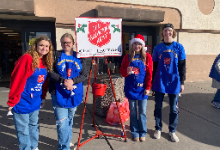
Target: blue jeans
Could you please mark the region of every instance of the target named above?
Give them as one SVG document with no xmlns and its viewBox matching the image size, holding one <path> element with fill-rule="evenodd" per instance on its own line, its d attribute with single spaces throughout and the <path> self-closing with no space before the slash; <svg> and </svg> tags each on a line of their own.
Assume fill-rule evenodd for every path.
<svg viewBox="0 0 220 150">
<path fill-rule="evenodd" d="M 130 129 L 132 136 L 132 138 L 143 137 L 145 137 L 147 133 L 147 129 L 146 125 L 147 119 L 146 113 L 147 107 L 147 99 L 143 100 L 129 100 L 130 117 Z M 138 112 L 137 111 L 137 102 L 138 104 Z M 137 116 L 137 112 L 138 114 L 138 118 Z"/>
<path fill-rule="evenodd" d="M 61 150 L 69 150 L 70 148 L 70 144 L 72 136 L 72 132 L 73 118 L 75 114 L 77 107 L 73 108 L 65 108 L 61 107 L 57 104 L 57 100 L 56 95 L 51 94 L 52 100 L 52 102 L 56 119 L 57 130 L 58 138 L 58 149 Z"/>
<path fill-rule="evenodd" d="M 176 106 L 176 99 L 177 95 L 175 94 L 168 94 L 169 98 L 170 111 L 169 118 L 169 132 L 173 132 L 172 133 L 176 131 L 177 126 L 178 122 L 178 112 Z M 155 129 L 161 131 L 162 129 L 162 116 L 161 112 L 162 108 L 162 104 L 165 93 L 155 92 L 155 106 L 154 115 L 156 123 Z"/>
<path fill-rule="evenodd" d="M 214 97 L 213 101 L 216 102 L 220 102 L 220 89 L 218 89 Z"/>
<path fill-rule="evenodd" d="M 18 144 L 20 150 L 33 150 L 37 148 L 38 147 L 39 131 L 39 125 L 38 120 L 39 110 L 37 110 L 29 114 L 19 114 L 15 112 L 12 109 L 14 124 L 15 122 L 15 127 L 17 136 Z"/>
</svg>

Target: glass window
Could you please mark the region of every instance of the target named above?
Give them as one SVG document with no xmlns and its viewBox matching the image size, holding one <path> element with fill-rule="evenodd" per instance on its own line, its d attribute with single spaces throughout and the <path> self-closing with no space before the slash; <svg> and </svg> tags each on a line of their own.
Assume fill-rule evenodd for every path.
<svg viewBox="0 0 220 150">
<path fill-rule="evenodd" d="M 33 45 L 36 38 L 42 35 L 44 35 L 48 37 L 50 40 L 51 38 L 51 32 L 30 32 L 29 35 L 29 46 Z"/>
<path fill-rule="evenodd" d="M 147 35 L 143 35 L 143 36 L 145 40 L 145 45 L 148 45 L 148 41 L 147 43 L 148 39 Z"/>
</svg>

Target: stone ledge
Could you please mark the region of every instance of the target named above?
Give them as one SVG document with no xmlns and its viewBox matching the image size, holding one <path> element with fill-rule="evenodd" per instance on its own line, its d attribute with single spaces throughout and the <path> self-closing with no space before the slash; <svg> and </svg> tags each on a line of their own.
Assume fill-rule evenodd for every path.
<svg viewBox="0 0 220 150">
<path fill-rule="evenodd" d="M 18 0 L 20 1 L 16 0 L 1 0 L 0 10 L 0 14 L 18 15 L 21 15 L 34 16 L 34 1 L 32 0 Z"/>
<path fill-rule="evenodd" d="M 156 10 L 142 9 L 130 8 L 114 7 L 102 6 L 98 5 L 96 8 L 97 12 L 96 13 L 96 17 L 106 17 L 117 18 L 121 18 L 125 21 L 136 21 L 153 22 L 163 22 L 164 20 L 164 16 L 165 12 L 163 11 Z"/>
</svg>

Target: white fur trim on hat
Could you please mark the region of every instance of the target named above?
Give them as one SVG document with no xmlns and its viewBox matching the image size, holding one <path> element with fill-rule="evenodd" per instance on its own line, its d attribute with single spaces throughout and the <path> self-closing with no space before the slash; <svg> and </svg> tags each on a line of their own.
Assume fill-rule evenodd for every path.
<svg viewBox="0 0 220 150">
<path fill-rule="evenodd" d="M 145 46 L 145 42 L 139 38 L 133 38 L 131 41 L 131 45 L 135 42 L 139 42 L 140 43 L 144 46 Z"/>
<path fill-rule="evenodd" d="M 147 51 L 147 47 L 144 47 L 144 50 Z"/>
</svg>

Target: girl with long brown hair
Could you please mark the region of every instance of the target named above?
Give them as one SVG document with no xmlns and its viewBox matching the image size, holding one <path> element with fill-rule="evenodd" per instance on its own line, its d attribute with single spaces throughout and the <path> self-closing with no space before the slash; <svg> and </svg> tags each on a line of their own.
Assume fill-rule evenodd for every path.
<svg viewBox="0 0 220 150">
<path fill-rule="evenodd" d="M 148 95 L 150 91 L 152 78 L 153 63 L 152 60 L 151 55 L 145 52 L 144 48 L 145 44 L 145 40 L 143 36 L 139 34 L 138 35 L 134 37 L 131 41 L 131 45 L 132 45 L 129 51 L 129 54 L 125 55 L 122 61 L 120 72 L 123 77 L 125 77 L 125 82 L 124 89 L 125 95 L 128 99 L 129 101 L 130 117 L 130 130 L 134 141 L 145 141 L 145 137 L 147 133 L 146 121 L 147 121 L 146 113 L 147 101 Z M 138 112 L 137 109 L 137 104 L 138 106 Z"/>
<path fill-rule="evenodd" d="M 19 58 L 15 65 L 15 67 L 11 75 L 11 81 L 10 86 L 9 99 L 7 103 L 9 107 L 9 111 L 12 111 L 13 117 L 14 122 L 17 135 L 19 149 L 22 150 L 27 149 L 34 150 L 38 150 L 39 128 L 38 119 L 39 111 L 42 99 L 45 99 L 47 90 L 47 85 L 48 85 L 47 81 L 45 82 L 47 75 L 47 71 L 52 71 L 53 61 L 52 55 L 53 47 L 51 41 L 48 37 L 44 36 L 40 36 L 36 38 L 35 42 L 29 50 L 23 55 Z"/>
</svg>

